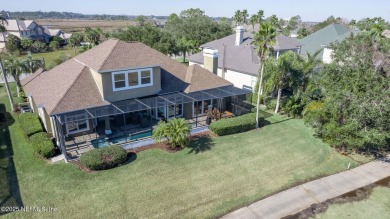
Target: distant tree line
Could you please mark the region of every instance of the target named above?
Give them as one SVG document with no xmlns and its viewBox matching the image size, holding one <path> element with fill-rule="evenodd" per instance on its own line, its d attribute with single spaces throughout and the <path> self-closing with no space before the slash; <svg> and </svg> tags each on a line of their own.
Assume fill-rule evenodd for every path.
<svg viewBox="0 0 390 219">
<path fill-rule="evenodd" d="M 11 18 L 16 19 L 80 19 L 101 20 L 132 20 L 137 16 L 125 15 L 111 15 L 105 14 L 101 15 L 97 14 L 85 14 L 69 12 L 57 12 L 53 11 L 49 12 L 35 11 L 26 11 L 18 12 L 20 11 L 16 12 L 8 12 Z M 159 18 L 164 18 L 164 16 L 163 16 Z"/>
</svg>

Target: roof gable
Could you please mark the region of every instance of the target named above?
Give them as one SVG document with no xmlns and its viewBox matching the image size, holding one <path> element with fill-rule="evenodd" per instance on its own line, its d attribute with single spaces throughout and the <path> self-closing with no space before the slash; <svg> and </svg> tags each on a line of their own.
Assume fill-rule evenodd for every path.
<svg viewBox="0 0 390 219">
<path fill-rule="evenodd" d="M 55 108 L 79 76 L 85 67 L 79 63 L 72 59 L 67 61 L 62 64 L 57 66 L 49 71 L 43 72 L 39 74 L 32 80 L 23 87 L 27 95 L 32 94 L 35 102 L 37 106 L 42 105 L 50 115 Z"/>
<path fill-rule="evenodd" d="M 111 103 L 104 101 L 99 91 L 90 71 L 88 67 L 84 67 L 76 80 L 66 92 L 63 97 L 59 100 L 57 104 L 51 112 L 51 114 L 57 114 L 57 113 L 73 111 L 78 110 L 105 105 L 109 105 Z"/>
<path fill-rule="evenodd" d="M 188 93 L 209 89 L 233 85 L 233 84 L 220 77 L 196 64 L 189 66 L 187 70 L 185 80 L 189 85 L 184 91 L 184 92 Z"/>
</svg>

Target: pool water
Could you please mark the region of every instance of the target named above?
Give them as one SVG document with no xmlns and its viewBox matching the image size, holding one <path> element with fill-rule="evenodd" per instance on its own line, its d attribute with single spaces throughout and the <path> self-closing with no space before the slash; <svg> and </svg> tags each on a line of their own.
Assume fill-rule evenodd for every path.
<svg viewBox="0 0 390 219">
<path fill-rule="evenodd" d="M 92 144 L 94 148 L 101 148 L 106 147 L 110 145 L 118 144 L 132 141 L 143 138 L 149 137 L 152 135 L 152 131 L 145 131 L 147 132 L 142 132 L 135 134 L 134 134 L 127 136 L 123 136 L 111 138 L 107 141 L 104 139 L 95 139 L 91 141 Z"/>
</svg>

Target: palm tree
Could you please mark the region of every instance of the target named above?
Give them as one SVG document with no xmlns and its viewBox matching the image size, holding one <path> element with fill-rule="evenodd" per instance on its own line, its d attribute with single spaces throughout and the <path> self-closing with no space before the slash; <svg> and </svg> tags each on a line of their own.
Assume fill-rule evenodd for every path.
<svg viewBox="0 0 390 219">
<path fill-rule="evenodd" d="M 301 62 L 302 66 L 302 71 L 301 88 L 302 92 L 305 92 L 306 90 L 306 86 L 307 86 L 315 68 L 321 63 L 321 60 L 317 58 L 317 57 L 322 50 L 317 50 L 312 56 L 310 53 L 306 52 L 306 58 L 303 58 L 299 56 L 299 61 Z"/>
<path fill-rule="evenodd" d="M 31 53 L 29 52 L 27 56 L 23 61 L 23 63 L 25 67 L 26 71 L 30 72 L 28 73 L 32 73 L 34 72 L 38 69 L 43 67 L 43 62 L 42 62 L 38 60 L 34 60 L 32 57 Z"/>
<path fill-rule="evenodd" d="M 266 84 L 269 89 L 267 90 L 277 90 L 277 101 L 275 109 L 275 113 L 279 113 L 281 95 L 282 93 L 282 89 L 288 85 L 295 88 L 297 87 L 300 76 L 300 72 L 298 69 L 299 59 L 297 54 L 291 51 L 290 51 L 281 55 L 276 62 L 276 71 L 271 74 L 268 74 L 266 80 Z"/>
<path fill-rule="evenodd" d="M 3 16 L 0 12 L 0 33 L 2 33 L 6 31 L 6 29 L 4 25 L 4 24 L 8 24 L 8 22 L 5 16 Z"/>
<path fill-rule="evenodd" d="M 12 56 L 11 56 L 4 62 L 6 70 L 8 73 L 8 75 L 11 75 L 14 79 L 17 85 L 17 91 L 19 97 L 20 95 L 20 91 L 22 87 L 20 79 L 20 75 L 25 72 L 26 67 L 23 61 L 20 60 Z"/>
<path fill-rule="evenodd" d="M 233 20 L 236 22 L 236 26 L 240 25 L 242 21 L 242 17 L 241 13 L 242 14 L 240 10 L 237 10 L 235 13 L 234 18 L 233 16 Z"/>
<path fill-rule="evenodd" d="M 245 25 L 247 23 L 247 19 L 249 15 L 247 9 L 245 9 L 241 12 L 242 20 L 244 23 Z"/>
<path fill-rule="evenodd" d="M 254 27 L 257 22 L 258 24 L 258 18 L 256 14 L 253 14 L 250 18 L 249 22 L 252 26 L 253 27 L 253 31 L 254 31 Z"/>
<path fill-rule="evenodd" d="M 176 118 L 168 121 L 167 123 L 163 121 L 160 121 L 157 126 L 153 129 L 152 137 L 158 142 L 159 142 L 164 138 L 166 138 L 171 146 L 172 150 L 173 149 L 177 147 L 184 147 L 187 145 L 189 136 L 190 134 L 190 127 L 188 123 L 183 119 L 182 118 L 176 119 Z"/>
<path fill-rule="evenodd" d="M 256 52 L 260 61 L 260 63 L 259 61 L 261 71 L 260 74 L 258 93 L 257 102 L 256 125 L 256 128 L 260 127 L 259 126 L 259 114 L 260 98 L 262 91 L 262 83 L 264 71 L 264 66 L 265 58 L 270 48 L 275 42 L 276 34 L 277 36 L 276 29 L 269 23 L 262 23 L 260 27 L 260 30 L 256 33 L 254 37 L 254 41 L 253 41 L 256 47 Z"/>
<path fill-rule="evenodd" d="M 264 16 L 264 11 L 263 10 L 259 10 L 257 14 L 257 20 L 258 18 L 257 23 L 261 24 L 263 20 Z"/>
</svg>

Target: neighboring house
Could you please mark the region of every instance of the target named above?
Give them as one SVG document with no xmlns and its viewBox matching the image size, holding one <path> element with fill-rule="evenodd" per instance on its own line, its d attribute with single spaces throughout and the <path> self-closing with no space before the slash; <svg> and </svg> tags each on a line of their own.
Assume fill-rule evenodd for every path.
<svg viewBox="0 0 390 219">
<path fill-rule="evenodd" d="M 70 38 L 72 34 L 69 34 L 64 32 L 60 29 L 51 29 L 47 27 L 44 27 L 44 31 L 46 35 L 47 34 L 50 38 L 56 36 L 61 38 L 67 43 L 69 38 Z"/>
<path fill-rule="evenodd" d="M 0 36 L 0 48 L 4 48 L 5 47 L 6 37 L 10 34 L 14 35 L 20 38 L 29 38 L 33 40 L 39 40 L 44 42 L 47 43 L 49 42 L 49 37 L 44 33 L 44 29 L 43 27 L 32 20 L 23 20 L 7 19 L 7 23 L 2 24 L 5 26 L 5 27 L 7 31 Z"/>
<path fill-rule="evenodd" d="M 204 61 L 206 57 L 212 57 L 217 60 L 216 65 L 210 70 L 219 76 L 229 81 L 239 88 L 244 88 L 253 90 L 256 84 L 259 72 L 259 60 L 257 56 L 255 46 L 252 45 L 253 39 L 253 33 L 244 31 L 242 27 L 236 27 L 236 33 L 218 40 L 207 43 L 201 46 L 202 52 L 189 56 L 189 65 L 198 64 L 204 67 Z M 287 51 L 293 51 L 299 54 L 301 46 L 299 42 L 286 36 L 279 34 L 276 38 L 276 43 L 272 48 L 272 55 L 278 58 L 283 53 Z"/>
<path fill-rule="evenodd" d="M 334 23 L 329 25 L 328 26 L 313 33 L 303 38 L 298 40 L 302 44 L 301 55 L 306 57 L 306 53 L 313 54 L 317 51 L 321 50 L 320 54 L 318 55 L 324 63 L 329 63 L 333 60 L 331 58 L 332 51 L 329 47 L 331 43 L 339 42 L 350 36 L 353 34 L 357 34 L 360 32 L 357 30 L 352 30 L 346 27 L 341 24 Z"/>
<path fill-rule="evenodd" d="M 224 115 L 238 114 L 249 112 L 242 104 L 248 91 L 236 88 L 228 81 L 197 65 L 186 66 L 151 48 L 139 42 L 128 43 L 111 39 L 45 72 L 40 71 L 21 81 L 34 113 L 38 114 L 47 132 L 53 136 L 64 155 L 72 148 L 79 148 L 87 144 L 87 148 L 98 147 L 112 143 L 123 143 L 140 136 L 150 135 L 151 127 L 161 120 L 167 120 L 171 118 L 182 117 L 192 122 L 192 127 L 197 127 L 202 117 L 205 122 L 205 115 L 216 109 Z M 215 65 L 211 59 L 208 65 Z"/>
</svg>

